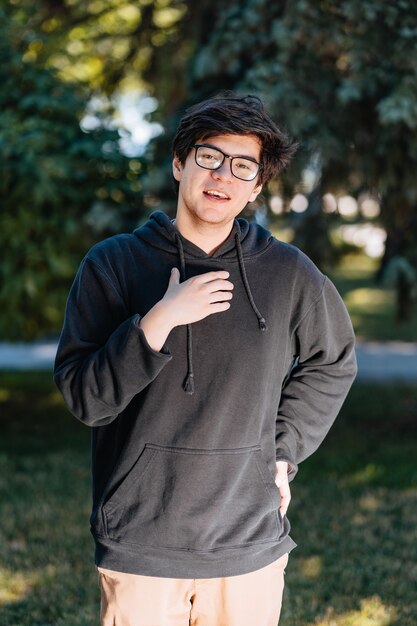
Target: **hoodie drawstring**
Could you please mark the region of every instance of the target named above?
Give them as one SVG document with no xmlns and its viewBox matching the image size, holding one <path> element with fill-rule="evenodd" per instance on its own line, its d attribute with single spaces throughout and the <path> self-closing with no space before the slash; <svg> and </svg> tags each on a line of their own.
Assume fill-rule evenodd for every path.
<svg viewBox="0 0 417 626">
<path fill-rule="evenodd" d="M 192 329 L 191 324 L 187 324 L 187 374 L 183 384 L 183 389 L 187 394 L 192 395 L 195 389 L 194 382 L 193 362 L 192 353 Z M 182 282 L 186 281 L 186 274 L 184 252 L 181 239 L 177 233 L 175 233 L 175 238 L 179 253 L 180 261 L 180 273 Z"/>
<path fill-rule="evenodd" d="M 238 260 L 243 283 L 247 294 L 248 299 L 254 312 L 257 316 L 259 328 L 262 331 L 266 331 L 267 329 L 266 321 L 256 306 L 250 287 L 247 277 L 244 262 L 239 233 L 237 232 L 235 236 Z"/>
<path fill-rule="evenodd" d="M 260 331 L 267 331 L 267 326 L 266 321 L 256 306 L 250 287 L 249 282 L 247 278 L 240 238 L 240 232 L 236 232 L 235 237 L 238 262 L 243 284 L 250 304 L 257 318 Z M 194 394 L 195 389 L 193 365 L 192 344 L 192 328 L 191 324 L 187 324 L 187 374 L 183 384 L 183 388 L 186 393 L 190 395 Z M 182 283 L 186 280 L 186 269 L 183 245 L 179 234 L 175 232 L 175 239 L 179 254 L 180 262 L 180 274 Z"/>
</svg>

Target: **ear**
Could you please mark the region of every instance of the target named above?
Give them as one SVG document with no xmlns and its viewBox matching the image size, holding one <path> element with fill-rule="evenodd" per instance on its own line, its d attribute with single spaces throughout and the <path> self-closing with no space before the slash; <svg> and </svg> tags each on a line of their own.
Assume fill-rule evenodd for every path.
<svg viewBox="0 0 417 626">
<path fill-rule="evenodd" d="M 253 189 L 251 196 L 250 196 L 248 201 L 251 202 L 253 202 L 257 197 L 262 190 L 262 185 L 260 184 Z"/>
<path fill-rule="evenodd" d="M 181 162 L 178 157 L 175 154 L 172 163 L 172 169 L 175 180 L 179 182 L 181 180 L 182 166 Z"/>
</svg>

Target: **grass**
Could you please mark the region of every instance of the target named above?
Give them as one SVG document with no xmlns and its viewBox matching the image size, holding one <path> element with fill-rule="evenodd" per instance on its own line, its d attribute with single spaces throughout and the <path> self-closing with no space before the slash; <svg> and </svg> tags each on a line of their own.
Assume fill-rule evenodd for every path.
<svg viewBox="0 0 417 626">
<path fill-rule="evenodd" d="M 48 373 L 0 373 L 1 418 L 0 429 L 3 434 L 0 443 L 0 564 L 0 625 L 5 626 L 46 626 L 53 625 L 84 626 L 97 623 L 97 605 L 98 599 L 95 576 L 90 557 L 92 546 L 88 531 L 88 519 L 90 504 L 89 432 L 69 417 Z"/>
<path fill-rule="evenodd" d="M 287 571 L 283 610 L 280 626 L 414 626 L 417 622 L 417 469 L 415 462 L 417 447 L 417 386 L 356 383 L 336 423 L 318 452 L 302 464 L 292 487 L 293 498 L 290 508 L 293 538 L 300 545 L 292 554 Z M 92 626 L 98 623 L 99 595 L 92 557 L 93 543 L 88 530 L 90 506 L 89 431 L 68 414 L 48 373 L 4 373 L 0 374 L 0 584 L 0 625 L 8 626 Z"/>
<path fill-rule="evenodd" d="M 358 248 L 356 252 L 348 253 L 342 257 L 340 264 L 329 272 L 330 277 L 343 297 L 353 323 L 357 340 L 394 341 L 417 342 L 417 307 L 411 319 L 406 322 L 396 323 L 396 298 L 395 291 L 382 284 L 377 284 L 375 277 L 380 263 L 379 259 L 369 257 Z M 292 241 L 295 232 L 292 228 L 282 226 L 278 228 L 273 228 L 272 232 L 282 241 Z M 334 240 L 335 246 L 340 245 L 340 237 L 336 236 Z"/>
<path fill-rule="evenodd" d="M 351 254 L 344 257 L 340 265 L 331 272 L 330 276 L 344 299 L 353 323 L 356 335 L 359 340 L 402 341 L 417 341 L 417 309 L 411 319 L 400 324 L 395 321 L 395 312 L 396 308 L 394 291 L 376 283 L 374 277 L 377 270 L 379 261 L 368 257 L 364 254 Z"/>
<path fill-rule="evenodd" d="M 287 575 L 287 593 L 283 614 L 283 626 L 409 626 L 417 624 L 417 532 L 417 468 L 415 462 L 417 447 L 417 388 L 404 385 L 396 386 L 361 385 L 356 383 L 335 425 L 319 452 L 303 464 L 294 485 L 291 516 L 294 539 L 300 544 Z"/>
</svg>

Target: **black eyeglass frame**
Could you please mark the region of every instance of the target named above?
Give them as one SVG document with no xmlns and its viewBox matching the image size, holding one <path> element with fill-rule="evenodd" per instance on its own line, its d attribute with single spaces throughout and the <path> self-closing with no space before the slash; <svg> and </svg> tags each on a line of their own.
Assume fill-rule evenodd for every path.
<svg viewBox="0 0 417 626">
<path fill-rule="evenodd" d="M 219 169 L 223 165 L 225 158 L 230 159 L 230 170 L 232 175 L 238 179 L 247 182 L 252 182 L 259 174 L 263 168 L 262 164 L 258 162 L 254 159 L 250 157 L 237 155 L 233 156 L 227 154 L 218 148 L 210 144 L 204 143 L 202 144 L 195 144 L 192 146 L 195 150 L 195 161 L 198 166 L 204 169 L 211 171 L 215 171 Z M 221 162 L 218 166 L 214 168 L 206 167 L 197 162 L 197 149 L 203 147 L 209 148 L 218 152 L 222 154 L 223 158 Z M 247 160 L 257 165 L 258 169 L 253 178 L 242 178 L 233 173 L 232 167 L 232 163 L 234 159 L 240 159 Z"/>
</svg>

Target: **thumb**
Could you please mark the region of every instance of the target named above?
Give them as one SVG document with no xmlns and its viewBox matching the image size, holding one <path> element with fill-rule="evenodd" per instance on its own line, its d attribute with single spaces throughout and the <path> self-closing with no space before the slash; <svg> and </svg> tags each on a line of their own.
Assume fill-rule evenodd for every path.
<svg viewBox="0 0 417 626">
<path fill-rule="evenodd" d="M 174 284 L 179 284 L 180 280 L 179 282 L 180 274 L 178 268 L 174 267 L 171 270 L 170 278 L 169 281 L 169 285 Z"/>
</svg>

